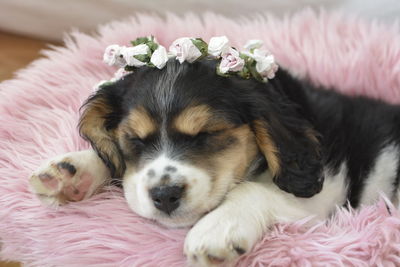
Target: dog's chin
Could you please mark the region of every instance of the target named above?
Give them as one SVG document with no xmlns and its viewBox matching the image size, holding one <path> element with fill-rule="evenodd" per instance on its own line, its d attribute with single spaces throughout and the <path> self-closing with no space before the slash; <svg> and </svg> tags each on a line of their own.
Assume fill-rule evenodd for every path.
<svg viewBox="0 0 400 267">
<path fill-rule="evenodd" d="M 159 215 L 152 218 L 153 220 L 162 225 L 168 228 L 183 228 L 192 226 L 203 216 L 201 215 L 197 215 L 191 214 L 185 215 L 181 214 L 183 215 L 170 215 L 172 216 L 164 215 Z"/>
</svg>

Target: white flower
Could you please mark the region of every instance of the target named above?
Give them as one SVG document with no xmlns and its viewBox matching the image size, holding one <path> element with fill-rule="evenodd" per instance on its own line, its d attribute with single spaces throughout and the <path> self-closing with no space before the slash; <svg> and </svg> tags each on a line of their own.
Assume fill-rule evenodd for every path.
<svg viewBox="0 0 400 267">
<path fill-rule="evenodd" d="M 257 49 L 261 47 L 263 45 L 263 41 L 254 39 L 253 40 L 249 40 L 244 46 L 244 49 L 249 51 L 253 49 Z"/>
<path fill-rule="evenodd" d="M 162 69 L 166 64 L 168 60 L 168 55 L 166 50 L 164 46 L 159 45 L 158 47 L 153 53 L 151 57 L 150 62 L 159 69 Z"/>
<path fill-rule="evenodd" d="M 220 55 L 228 50 L 230 46 L 229 45 L 229 41 L 227 37 L 225 36 L 221 36 L 219 37 L 212 37 L 209 42 L 208 47 L 208 53 L 213 56 L 216 57 L 220 56 Z"/>
<path fill-rule="evenodd" d="M 275 73 L 278 69 L 278 65 L 275 62 L 274 56 L 266 51 L 264 50 L 255 49 L 253 55 L 253 57 L 256 61 L 256 71 L 265 79 L 263 80 L 270 79 L 271 79 L 275 77 Z"/>
<path fill-rule="evenodd" d="M 245 55 L 251 58 L 254 58 L 254 54 L 249 51 L 245 50 L 244 50 L 240 52 L 242 53 L 241 54 Z"/>
<path fill-rule="evenodd" d="M 224 74 L 230 71 L 233 72 L 237 72 L 242 70 L 244 66 L 244 60 L 239 56 L 239 52 L 233 48 L 229 48 L 226 52 L 222 54 L 222 58 L 220 63 L 219 66 L 219 71 L 223 74 Z"/>
<path fill-rule="evenodd" d="M 147 64 L 147 62 L 143 62 L 134 57 L 135 56 L 143 55 L 147 55 L 149 51 L 149 47 L 145 44 L 141 44 L 133 47 L 124 47 L 121 52 L 127 64 L 127 65 L 137 67 L 143 66 Z"/>
<path fill-rule="evenodd" d="M 121 50 L 123 50 L 123 47 L 121 47 L 118 45 L 114 44 L 107 47 L 103 56 L 103 61 L 110 66 L 116 65 L 117 66 L 122 67 L 126 65 L 126 62 L 121 53 Z"/>
<path fill-rule="evenodd" d="M 202 56 L 202 54 L 198 48 L 194 45 L 190 38 L 184 37 L 176 40 L 175 40 L 169 48 L 169 50 L 176 58 L 181 64 L 185 61 L 191 63 L 198 59 L 198 58 Z"/>
<path fill-rule="evenodd" d="M 269 55 L 256 63 L 256 69 L 259 74 L 264 78 L 266 78 L 271 79 L 275 77 L 275 73 L 277 70 L 277 65 L 274 61 L 274 57 L 273 55 Z"/>
<path fill-rule="evenodd" d="M 252 55 L 252 56 L 257 62 L 257 59 L 261 59 L 269 55 L 272 55 L 268 52 L 270 51 L 258 49 L 254 49 Z"/>
</svg>

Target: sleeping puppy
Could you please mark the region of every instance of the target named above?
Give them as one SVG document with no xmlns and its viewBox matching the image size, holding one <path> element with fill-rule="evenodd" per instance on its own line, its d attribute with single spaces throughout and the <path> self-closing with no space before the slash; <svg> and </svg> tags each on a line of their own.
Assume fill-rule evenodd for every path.
<svg viewBox="0 0 400 267">
<path fill-rule="evenodd" d="M 312 215 L 317 219 L 324 219 L 334 211 L 336 206 L 344 205 L 348 200 L 354 207 L 372 203 L 383 193 L 397 202 L 399 176 L 400 108 L 361 97 L 347 97 L 328 90 L 317 89 L 292 77 L 282 69 L 278 71 L 275 78 L 265 83 L 233 77 L 220 77 L 215 72 L 215 60 L 204 60 L 191 64 L 170 60 L 162 70 L 143 66 L 116 83 L 101 88 L 84 104 L 79 126 L 82 136 L 91 143 L 93 150 L 73 152 L 51 159 L 32 175 L 30 183 L 33 190 L 43 202 L 54 206 L 88 198 L 110 181 L 122 183 L 127 203 L 134 212 L 168 227 L 184 227 L 193 225 L 186 238 L 184 251 L 191 265 L 208 266 L 234 260 L 240 255 L 249 251 L 271 225 L 278 222 L 290 222 Z"/>
</svg>

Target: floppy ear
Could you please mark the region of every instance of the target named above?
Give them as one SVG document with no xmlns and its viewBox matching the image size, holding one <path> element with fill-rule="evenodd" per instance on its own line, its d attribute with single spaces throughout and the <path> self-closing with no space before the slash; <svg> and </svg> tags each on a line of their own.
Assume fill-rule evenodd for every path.
<svg viewBox="0 0 400 267">
<path fill-rule="evenodd" d="M 122 117 L 121 101 L 121 97 L 117 95 L 117 89 L 114 85 L 104 87 L 98 90 L 95 95 L 89 98 L 81 108 L 83 110 L 79 124 L 79 130 L 82 137 L 86 140 L 90 142 L 93 148 L 109 169 L 113 178 L 120 178 L 123 176 L 125 169 L 125 163 L 115 135 L 115 130 L 119 123 Z"/>
<path fill-rule="evenodd" d="M 320 135 L 314 130 L 312 125 L 308 118 L 310 114 L 305 110 L 294 104 L 290 98 L 286 94 L 288 89 L 277 88 L 279 89 L 269 96 L 270 100 L 257 108 L 256 116 L 252 122 L 252 127 L 260 150 L 264 155 L 268 164 L 269 169 L 273 176 L 274 180 L 278 187 L 285 191 L 293 194 L 298 197 L 310 197 L 321 191 L 324 179 L 322 171 L 323 166 L 321 156 Z M 296 88 L 296 101 L 305 101 L 304 95 L 300 95 L 302 88 Z M 275 90 L 270 87 L 265 90 Z"/>
</svg>

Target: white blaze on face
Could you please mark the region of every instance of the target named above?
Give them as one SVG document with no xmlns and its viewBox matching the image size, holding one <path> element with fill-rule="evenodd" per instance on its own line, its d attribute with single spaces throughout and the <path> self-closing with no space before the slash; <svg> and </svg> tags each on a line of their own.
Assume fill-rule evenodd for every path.
<svg viewBox="0 0 400 267">
<path fill-rule="evenodd" d="M 191 225 L 195 222 L 206 212 L 210 211 L 210 203 L 217 203 L 210 194 L 212 187 L 212 177 L 203 170 L 194 166 L 178 161 L 174 160 L 162 155 L 145 165 L 141 170 L 136 171 L 128 167 L 124 176 L 123 182 L 125 197 L 131 209 L 140 215 L 147 218 L 156 220 L 160 223 L 169 226 L 175 227 Z M 155 207 L 149 192 L 152 188 L 159 186 L 164 183 L 169 186 L 184 186 L 184 191 L 178 207 L 170 216 L 162 212 Z"/>
</svg>

